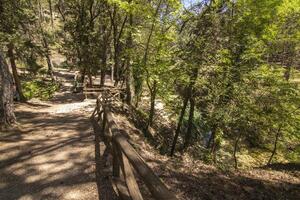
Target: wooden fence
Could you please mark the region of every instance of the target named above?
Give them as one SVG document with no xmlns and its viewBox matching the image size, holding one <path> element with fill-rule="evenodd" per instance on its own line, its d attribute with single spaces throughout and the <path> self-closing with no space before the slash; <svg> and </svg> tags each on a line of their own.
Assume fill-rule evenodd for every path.
<svg viewBox="0 0 300 200">
<path fill-rule="evenodd" d="M 139 175 L 139 181 L 142 181 L 146 186 L 154 199 L 159 200 L 177 200 L 174 194 L 170 192 L 163 182 L 157 177 L 151 169 L 128 141 L 127 137 L 124 134 L 118 127 L 114 120 L 111 110 L 111 101 L 120 94 L 120 90 L 110 88 L 109 90 L 103 90 L 97 100 L 97 104 L 91 118 L 94 128 L 95 134 L 100 134 L 106 146 L 110 150 L 113 159 L 112 163 L 113 171 L 112 183 L 116 192 L 120 198 L 125 200 L 129 199 L 136 200 L 141 200 L 145 199 L 141 192 L 135 174 Z"/>
</svg>

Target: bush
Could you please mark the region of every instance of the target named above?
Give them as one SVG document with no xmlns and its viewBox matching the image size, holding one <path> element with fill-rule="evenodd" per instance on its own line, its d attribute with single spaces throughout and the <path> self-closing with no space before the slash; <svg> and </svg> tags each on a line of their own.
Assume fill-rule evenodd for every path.
<svg viewBox="0 0 300 200">
<path fill-rule="evenodd" d="M 34 81 L 30 81 L 23 83 L 24 96 L 28 99 L 34 98 L 38 98 L 42 100 L 47 100 L 51 98 L 53 96 L 54 92 L 58 90 L 59 88 L 59 84 L 51 82 L 48 82 L 40 80 L 32 80 Z"/>
</svg>

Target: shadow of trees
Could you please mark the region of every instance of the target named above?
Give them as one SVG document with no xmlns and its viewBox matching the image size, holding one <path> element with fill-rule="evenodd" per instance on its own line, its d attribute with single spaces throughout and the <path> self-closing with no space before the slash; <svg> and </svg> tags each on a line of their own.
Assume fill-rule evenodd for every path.
<svg viewBox="0 0 300 200">
<path fill-rule="evenodd" d="M 99 141 L 94 143 L 94 137 L 91 133 L 91 125 L 88 118 L 79 114 L 47 115 L 42 113 L 30 112 L 17 112 L 20 121 L 24 124 L 29 125 L 29 129 L 19 131 L 17 130 L 11 132 L 0 136 L 0 154 L 0 199 L 6 200 L 25 199 L 98 199 L 102 200 L 111 199 L 112 191 L 110 184 L 109 178 L 106 174 L 110 170 L 103 170 L 105 161 L 101 158 L 104 149 Z M 95 152 L 92 150 L 95 144 Z"/>
<path fill-rule="evenodd" d="M 95 133 L 95 152 L 96 172 L 96 177 L 98 192 L 99 200 L 111 200 L 118 199 L 117 196 L 114 191 L 113 188 L 111 181 L 112 174 L 112 170 L 111 166 L 107 166 L 106 164 L 108 161 L 108 157 L 109 151 L 106 147 L 104 143 L 101 139 L 100 135 L 96 130 Z"/>
<path fill-rule="evenodd" d="M 300 195 L 300 184 L 285 182 L 279 179 L 277 180 L 271 180 L 260 179 L 258 173 L 257 177 L 248 175 L 242 172 L 230 173 L 220 172 L 216 170 L 215 171 L 204 169 L 197 174 L 192 174 L 188 172 L 182 172 L 182 170 L 170 169 L 165 169 L 160 161 L 158 166 L 153 169 L 169 186 L 171 190 L 180 195 L 180 199 L 192 200 L 205 199 L 213 199 L 217 200 L 222 199 L 263 200 L 274 200 L 278 199 L 293 200 L 299 199 Z M 151 162 L 155 162 L 152 159 Z"/>
</svg>

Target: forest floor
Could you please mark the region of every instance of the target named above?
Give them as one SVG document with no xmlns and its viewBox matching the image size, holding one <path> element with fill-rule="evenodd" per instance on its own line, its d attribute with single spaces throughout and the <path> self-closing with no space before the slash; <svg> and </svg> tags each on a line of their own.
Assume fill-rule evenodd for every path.
<svg viewBox="0 0 300 200">
<path fill-rule="evenodd" d="M 67 200 L 111 199 L 112 189 L 105 174 L 100 175 L 95 173 L 97 168 L 101 167 L 101 163 L 98 156 L 95 157 L 95 151 L 94 138 L 89 118 L 95 106 L 95 100 L 87 99 L 85 101 L 83 94 L 75 94 L 71 92 L 73 77 L 73 73 L 61 69 L 56 75 L 62 85 L 60 89 L 51 100 L 47 101 L 31 100 L 26 103 L 17 103 L 16 108 L 16 114 L 19 125 L 10 131 L 0 134 L 0 200 L 30 200 L 61 199 Z"/>
<path fill-rule="evenodd" d="M 75 94 L 71 92 L 73 73 L 61 70 L 56 74 L 63 86 L 50 101 L 31 100 L 27 103 L 17 103 L 16 108 L 16 113 L 19 123 L 19 127 L 8 132 L 0 134 L 0 200 L 31 200 L 58 199 L 71 200 L 90 199 L 111 200 L 115 198 L 109 179 L 111 170 L 104 167 L 103 152 L 105 147 L 103 142 L 96 144 L 89 118 L 95 106 L 95 100 L 89 99 L 85 100 L 83 94 Z M 117 107 L 114 116 L 118 125 L 128 133 L 132 144 L 155 172 L 181 200 L 217 199 L 300 199 L 300 179 L 299 166 L 288 166 L 274 165 L 272 169 L 259 168 L 250 170 L 230 171 L 223 171 L 213 166 L 204 164 L 201 160 L 196 160 L 185 154 L 172 158 L 162 155 L 148 143 L 141 131 L 128 120 L 130 113 L 122 112 L 117 112 Z M 120 110 L 124 110 L 123 106 Z"/>
<path fill-rule="evenodd" d="M 221 170 L 214 166 L 205 164 L 200 160 L 195 160 L 192 156 L 187 153 L 181 155 L 179 154 L 172 158 L 162 155 L 152 146 L 149 143 L 142 132 L 127 119 L 131 114 L 130 108 L 125 108 L 126 111 L 124 115 L 124 108 L 119 108 L 115 105 L 114 115 L 120 128 L 126 130 L 130 138 L 130 142 L 153 170 L 168 186 L 177 196 L 181 200 L 202 200 L 211 199 L 215 200 L 224 199 L 231 200 L 235 199 L 272 200 L 277 199 L 292 200 L 296 200 L 300 199 L 300 164 L 275 164 L 269 168 L 265 167 L 252 169 L 230 170 Z"/>
</svg>

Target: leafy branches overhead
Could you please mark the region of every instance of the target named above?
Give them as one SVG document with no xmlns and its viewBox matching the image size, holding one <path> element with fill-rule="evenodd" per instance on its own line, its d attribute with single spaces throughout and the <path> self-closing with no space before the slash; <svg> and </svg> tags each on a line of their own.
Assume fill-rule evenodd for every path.
<svg viewBox="0 0 300 200">
<path fill-rule="evenodd" d="M 269 156 L 265 162 L 271 163 L 276 158 L 276 153 L 287 152 L 283 144 L 290 144 L 294 150 L 299 142 L 299 94 L 300 34 L 300 0 L 202 0 L 188 5 L 187 1 L 181 2 L 177 0 L 49 0 L 37 1 L 19 0 L 15 1 L 3 0 L 0 4 L 0 44 L 4 47 L 2 51 L 7 52 L 13 71 L 17 73 L 18 63 L 26 63 L 26 69 L 36 75 L 46 62 L 48 74 L 53 77 L 52 56 L 57 52 L 65 55 L 67 64 L 81 73 L 82 83 L 87 76 L 91 85 L 96 84 L 102 86 L 109 80 L 111 84 L 126 89 L 126 102 L 139 109 L 143 109 L 145 118 L 143 126 L 147 137 L 150 127 L 157 127 L 157 117 L 166 117 L 169 124 L 177 124 L 173 135 L 167 135 L 161 145 L 172 155 L 180 151 L 188 150 L 200 145 L 206 148 L 206 157 L 216 162 L 222 160 L 220 155 L 224 150 L 231 152 L 235 167 L 239 166 L 239 157 L 243 150 L 258 149 Z M 100 76 L 100 83 L 94 83 L 93 77 Z M 14 72 L 14 79 L 17 84 L 18 74 Z M 25 84 L 25 91 L 27 96 L 29 86 Z"/>
</svg>

